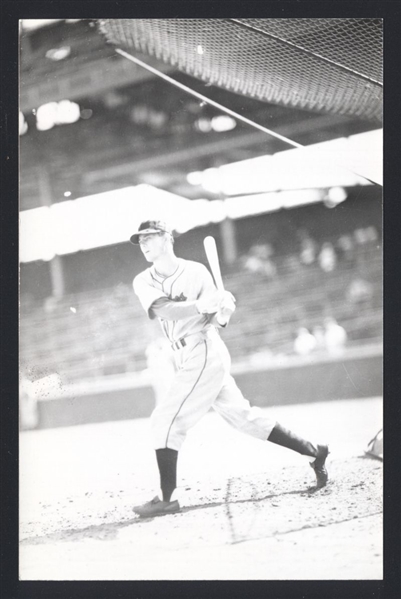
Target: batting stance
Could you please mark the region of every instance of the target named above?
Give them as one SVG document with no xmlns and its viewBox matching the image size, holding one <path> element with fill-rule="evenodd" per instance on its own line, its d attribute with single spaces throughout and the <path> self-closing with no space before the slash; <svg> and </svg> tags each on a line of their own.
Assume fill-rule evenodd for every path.
<svg viewBox="0 0 401 599">
<path fill-rule="evenodd" d="M 134 508 L 134 512 L 143 517 L 158 516 L 178 512 L 180 508 L 178 501 L 171 501 L 172 495 L 177 485 L 177 457 L 188 431 L 213 407 L 228 423 L 239 430 L 262 440 L 268 440 L 309 457 L 311 466 L 314 470 L 318 487 L 323 487 L 328 479 L 325 463 L 328 453 L 328 446 L 316 445 L 297 436 L 274 421 L 259 408 L 251 406 L 243 396 L 230 373 L 230 355 L 217 330 L 226 327 L 235 309 L 235 299 L 229 291 L 218 292 L 207 268 L 200 263 L 179 258 L 174 253 L 174 240 L 171 231 L 163 221 L 144 221 L 130 240 L 134 244 L 139 244 L 145 259 L 153 265 L 134 278 L 133 288 L 150 319 L 158 318 L 174 353 L 177 369 L 172 385 L 151 416 L 151 427 L 159 472 L 162 498 L 156 497 L 148 503 Z"/>
</svg>

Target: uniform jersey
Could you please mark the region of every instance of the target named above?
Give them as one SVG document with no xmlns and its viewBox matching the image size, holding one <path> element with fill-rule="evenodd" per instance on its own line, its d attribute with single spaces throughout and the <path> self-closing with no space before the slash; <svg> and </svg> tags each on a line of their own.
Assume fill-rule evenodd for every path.
<svg viewBox="0 0 401 599">
<path fill-rule="evenodd" d="M 173 352 L 177 368 L 173 382 L 162 399 L 153 412 L 151 420 L 154 449 L 169 448 L 179 451 L 189 429 L 197 423 L 212 407 L 231 425 L 246 433 L 261 439 L 267 439 L 276 422 L 256 407 L 251 407 L 249 403 L 243 396 L 230 373 L 230 357 L 227 349 L 217 330 L 219 323 L 214 326 L 216 315 L 197 313 L 195 300 L 211 297 L 217 293 L 211 274 L 205 266 L 200 263 L 179 258 L 177 269 L 171 276 L 165 277 L 161 276 L 153 265 L 135 277 L 133 284 L 134 290 L 149 317 L 154 318 L 152 304 L 156 314 L 158 301 L 163 299 L 168 302 L 186 302 L 185 309 L 176 311 L 186 315 L 175 320 L 158 317 L 165 334 L 172 345 L 182 338 L 190 335 L 193 342 L 184 344 Z"/>
<path fill-rule="evenodd" d="M 135 277 L 133 284 L 134 290 L 142 306 L 152 319 L 151 306 L 157 299 L 164 298 L 177 302 L 193 302 L 202 297 L 215 294 L 216 290 L 211 274 L 203 264 L 196 262 L 179 258 L 176 271 L 171 275 L 167 277 L 160 275 L 153 265 Z M 173 343 L 184 337 L 213 328 L 211 321 L 212 316 L 205 314 L 194 314 L 185 319 L 175 320 L 168 320 L 159 318 L 163 331 L 168 340 Z"/>
</svg>

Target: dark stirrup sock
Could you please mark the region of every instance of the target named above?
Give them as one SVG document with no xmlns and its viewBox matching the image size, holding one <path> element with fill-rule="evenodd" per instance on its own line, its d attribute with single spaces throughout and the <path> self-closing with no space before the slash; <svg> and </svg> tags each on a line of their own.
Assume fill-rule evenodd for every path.
<svg viewBox="0 0 401 599">
<path fill-rule="evenodd" d="M 177 465 L 178 451 L 168 448 L 156 449 L 156 455 L 160 476 L 160 484 L 164 501 L 170 501 L 172 494 L 176 487 L 177 473 Z"/>
<path fill-rule="evenodd" d="M 292 432 L 277 423 L 271 432 L 268 438 L 268 441 L 290 449 L 306 456 L 315 457 L 317 456 L 317 448 L 311 443 L 299 437 Z"/>
</svg>

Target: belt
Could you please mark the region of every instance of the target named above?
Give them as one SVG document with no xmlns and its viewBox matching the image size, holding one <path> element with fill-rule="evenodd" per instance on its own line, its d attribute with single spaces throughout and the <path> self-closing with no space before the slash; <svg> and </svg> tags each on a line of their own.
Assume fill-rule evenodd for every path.
<svg viewBox="0 0 401 599">
<path fill-rule="evenodd" d="M 171 346 L 174 351 L 178 351 L 188 345 L 188 343 L 193 341 L 197 341 L 211 337 L 214 333 L 210 330 L 205 331 L 191 334 L 190 334 L 172 343 L 171 342 Z"/>
<path fill-rule="evenodd" d="M 174 351 L 178 350 L 186 346 L 186 343 L 185 338 L 182 338 L 172 343 L 171 346 Z"/>
</svg>

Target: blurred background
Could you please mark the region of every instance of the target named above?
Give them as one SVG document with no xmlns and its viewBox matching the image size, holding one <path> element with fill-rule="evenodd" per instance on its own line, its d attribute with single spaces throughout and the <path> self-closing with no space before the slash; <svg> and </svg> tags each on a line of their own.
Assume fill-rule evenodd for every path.
<svg viewBox="0 0 401 599">
<path fill-rule="evenodd" d="M 202 241 L 207 234 L 217 239 L 225 285 L 237 298 L 237 310 L 228 329 L 221 333 L 233 357 L 233 374 L 251 403 L 262 406 L 377 396 L 382 394 L 382 227 L 381 20 L 370 19 L 108 20 L 57 19 L 20 21 L 20 397 L 22 430 L 149 416 L 174 371 L 166 355 L 158 324 L 148 320 L 132 290 L 132 278 L 147 266 L 139 250 L 127 241 L 140 222 L 150 217 L 167 218 L 176 231 L 177 255 L 206 263 Z M 189 94 L 116 53 L 119 46 L 152 67 L 236 113 L 237 118 Z M 241 121 L 242 116 L 308 149 L 298 148 Z"/>
</svg>

